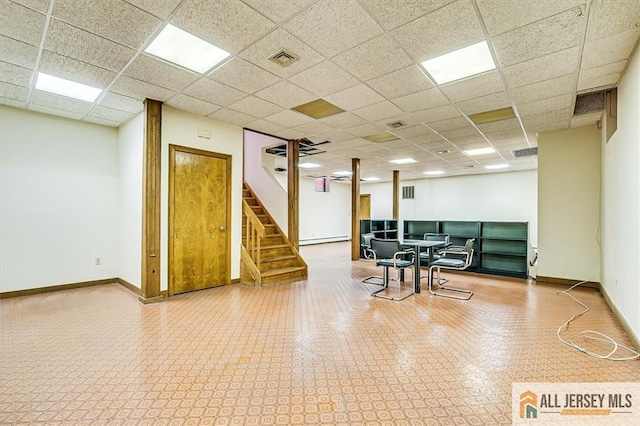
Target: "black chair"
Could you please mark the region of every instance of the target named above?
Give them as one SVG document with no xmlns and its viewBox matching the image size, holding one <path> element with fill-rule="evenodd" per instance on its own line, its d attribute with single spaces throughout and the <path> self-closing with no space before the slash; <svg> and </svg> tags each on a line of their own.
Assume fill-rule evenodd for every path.
<svg viewBox="0 0 640 426">
<path fill-rule="evenodd" d="M 361 246 L 364 259 L 376 259 L 376 253 L 372 250 L 371 245 L 371 240 L 376 236 L 372 233 L 361 234 Z M 361 281 L 364 283 L 377 285 L 384 286 L 383 277 L 379 276 L 370 276 Z"/>
<path fill-rule="evenodd" d="M 473 246 L 476 239 L 468 239 L 463 248 L 457 248 L 441 250 L 440 253 L 441 257 L 430 264 L 429 271 L 429 291 L 432 295 L 451 298 L 461 300 L 468 300 L 473 296 L 473 291 L 452 287 L 445 287 L 439 278 L 441 269 L 445 269 L 462 271 L 468 268 L 472 262 L 474 251 Z M 435 292 L 433 289 L 434 271 L 437 270 L 438 278 L 437 289 L 446 292 Z M 454 294 L 461 293 L 466 296 L 459 296 Z M 452 293 L 446 293 L 447 291 Z"/>
<path fill-rule="evenodd" d="M 392 240 L 371 238 L 371 248 L 376 256 L 376 266 L 383 266 L 383 288 L 373 293 L 372 296 L 397 301 L 405 299 L 415 293 L 415 289 L 413 285 L 411 291 L 398 297 L 387 294 L 390 279 L 389 276 L 389 269 L 393 268 L 398 270 L 398 282 L 402 282 L 403 273 L 405 268 L 413 266 L 413 251 L 407 250 L 402 250 L 398 240 Z"/>
</svg>

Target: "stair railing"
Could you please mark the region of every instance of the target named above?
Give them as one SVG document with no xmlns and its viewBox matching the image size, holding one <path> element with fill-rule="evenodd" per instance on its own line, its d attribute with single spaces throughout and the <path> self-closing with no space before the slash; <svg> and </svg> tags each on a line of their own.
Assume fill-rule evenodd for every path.
<svg viewBox="0 0 640 426">
<path fill-rule="evenodd" d="M 246 218 L 246 232 L 244 244 L 245 248 L 258 271 L 260 270 L 261 262 L 261 238 L 265 236 L 265 227 L 246 200 L 243 200 L 243 213 Z"/>
</svg>

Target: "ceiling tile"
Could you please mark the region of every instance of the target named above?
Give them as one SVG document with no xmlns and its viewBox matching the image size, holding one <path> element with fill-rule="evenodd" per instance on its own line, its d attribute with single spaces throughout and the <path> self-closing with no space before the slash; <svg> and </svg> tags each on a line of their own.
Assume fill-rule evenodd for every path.
<svg viewBox="0 0 640 426">
<path fill-rule="evenodd" d="M 470 125 L 469 121 L 464 116 L 458 116 L 458 117 L 431 122 L 428 124 L 430 128 L 438 132 L 445 130 L 449 130 L 466 127 Z"/>
<path fill-rule="evenodd" d="M 104 107 L 100 106 L 96 106 L 89 112 L 89 116 L 101 119 L 110 120 L 108 121 L 123 123 L 129 120 L 134 117 L 134 114 L 122 111 Z"/>
<path fill-rule="evenodd" d="M 413 114 L 414 117 L 424 123 L 430 123 L 450 118 L 454 118 L 461 117 L 461 113 L 451 104 L 447 104 L 442 106 L 415 112 Z"/>
<path fill-rule="evenodd" d="M 537 133 L 553 131 L 568 129 L 570 125 L 570 118 L 565 120 L 556 121 L 552 122 L 536 123 L 527 125 L 527 130 L 533 131 Z"/>
<path fill-rule="evenodd" d="M 366 120 L 350 112 L 344 112 L 319 119 L 319 121 L 333 128 L 338 129 L 345 129 L 361 125 L 366 123 Z"/>
<path fill-rule="evenodd" d="M 632 30 L 615 34 L 611 36 L 599 39 L 585 44 L 581 67 L 583 69 L 591 68 L 623 60 L 628 59 L 631 55 L 640 35 L 640 23 L 637 29 Z"/>
<path fill-rule="evenodd" d="M 528 85 L 519 87 L 511 90 L 511 95 L 513 99 L 517 104 L 530 102 L 545 98 L 551 95 L 556 95 L 568 93 L 572 93 L 575 89 L 575 74 L 570 74 L 563 76 L 554 78 Z"/>
<path fill-rule="evenodd" d="M 478 137 L 480 134 L 475 127 L 468 125 L 468 126 L 460 128 L 448 130 L 443 130 L 439 132 L 442 136 L 450 140 L 468 137 L 469 136 Z"/>
<path fill-rule="evenodd" d="M 72 113 L 83 115 L 88 112 L 92 105 L 91 103 L 81 101 L 60 96 L 44 92 L 38 90 L 34 90 L 30 100 L 30 109 L 34 106 L 39 106 Z"/>
<path fill-rule="evenodd" d="M 222 83 L 247 93 L 253 93 L 271 85 L 279 81 L 280 77 L 238 57 L 234 57 L 229 61 L 224 64 L 208 75 L 208 77 Z"/>
<path fill-rule="evenodd" d="M 316 99 L 315 95 L 286 80 L 283 80 L 256 93 L 255 96 L 271 102 L 285 108 L 292 108 L 312 101 Z"/>
<path fill-rule="evenodd" d="M 246 114 L 242 113 L 238 111 L 231 110 L 231 109 L 224 108 L 210 114 L 208 117 L 223 122 L 236 125 L 238 126 L 242 126 L 247 123 L 255 120 L 257 118 Z"/>
<path fill-rule="evenodd" d="M 187 0 L 174 16 L 171 23 L 231 53 L 236 53 L 247 47 L 257 39 L 275 28 L 273 23 L 240 1 L 224 0 L 217 1 L 201 0 Z"/>
<path fill-rule="evenodd" d="M 0 60 L 9 63 L 30 69 L 34 68 L 38 52 L 38 48 L 34 46 L 6 37 L 0 35 Z"/>
<path fill-rule="evenodd" d="M 394 98 L 404 96 L 431 88 L 433 85 L 417 65 L 413 65 L 391 73 L 368 81 L 366 84 L 387 98 Z"/>
<path fill-rule="evenodd" d="M 214 104 L 222 106 L 226 106 L 239 100 L 246 96 L 245 93 L 215 81 L 208 78 L 201 78 L 183 91 L 183 93 Z"/>
<path fill-rule="evenodd" d="M 45 43 L 45 49 L 107 69 L 118 72 L 132 59 L 136 52 L 133 50 L 62 22 L 52 18 Z"/>
<path fill-rule="evenodd" d="M 455 2 L 391 31 L 403 47 L 419 62 L 474 44 L 486 38 L 471 2 L 467 0 L 460 0 Z"/>
<path fill-rule="evenodd" d="M 511 143 L 510 141 L 516 140 L 521 141 L 525 141 L 524 135 L 518 124 L 518 129 L 498 131 L 489 131 L 483 130 L 483 134 L 494 144 L 501 144 L 503 140 Z"/>
<path fill-rule="evenodd" d="M 509 87 L 513 88 L 522 86 L 577 72 L 580 53 L 580 47 L 572 47 L 572 48 L 520 63 L 504 68 L 504 73 Z"/>
<path fill-rule="evenodd" d="M 287 127 L 291 127 L 307 123 L 313 120 L 312 118 L 303 114 L 290 110 L 284 110 L 275 114 L 265 117 L 265 119 L 281 126 Z"/>
<path fill-rule="evenodd" d="M 274 133 L 274 135 L 288 140 L 301 139 L 305 137 L 305 134 L 296 130 L 292 129 L 285 129 Z"/>
<path fill-rule="evenodd" d="M 48 74 L 87 85 L 98 88 L 105 88 L 115 79 L 117 74 L 114 72 L 49 51 L 43 51 L 38 71 Z"/>
<path fill-rule="evenodd" d="M 25 68 L 9 63 L 0 61 L 0 81 L 14 85 L 28 88 L 30 85 L 31 79 L 33 72 L 31 69 Z"/>
<path fill-rule="evenodd" d="M 96 124 L 108 126 L 113 127 L 119 127 L 119 126 L 124 123 L 118 121 L 114 121 L 106 119 L 95 117 L 89 115 L 83 118 L 82 121 L 88 122 Z"/>
<path fill-rule="evenodd" d="M 532 129 L 537 129 L 536 126 L 559 121 L 566 122 L 568 123 L 573 114 L 573 112 L 568 108 L 564 110 L 554 111 L 549 111 L 521 118 L 524 126 L 527 131 L 538 131 Z"/>
<path fill-rule="evenodd" d="M 0 0 L 0 10 L 3 10 L 0 14 L 0 34 L 9 37 L 13 39 L 22 41 L 35 46 L 39 46 L 44 28 L 46 19 L 45 15 L 7 0 Z"/>
<path fill-rule="evenodd" d="M 382 29 L 370 15 L 355 0 L 327 0 L 317 3 L 293 18 L 288 22 L 284 24 L 284 28 L 327 57 L 331 57 L 349 49 L 382 33 Z"/>
<path fill-rule="evenodd" d="M 169 99 L 166 104 L 177 109 L 203 116 L 207 116 L 222 107 L 184 94 L 179 94 Z"/>
<path fill-rule="evenodd" d="M 504 108 L 511 106 L 511 100 L 506 91 L 504 91 L 456 103 L 462 112 L 468 115 L 483 112 Z"/>
<path fill-rule="evenodd" d="M 250 95 L 229 105 L 229 108 L 258 118 L 263 118 L 276 113 L 282 111 L 282 108 L 269 102 L 265 101 L 254 96 Z"/>
<path fill-rule="evenodd" d="M 518 111 L 521 117 L 524 117 L 548 111 L 552 111 L 570 108 L 574 99 L 575 99 L 573 94 L 566 94 L 535 101 L 530 103 L 526 103 L 518 105 Z"/>
<path fill-rule="evenodd" d="M 593 125 L 596 125 L 597 123 L 602 117 L 603 111 L 598 112 L 580 115 L 574 115 L 571 120 L 570 125 L 571 128 L 581 127 Z"/>
<path fill-rule="evenodd" d="M 334 93 L 352 86 L 358 83 L 358 80 L 353 77 L 332 62 L 327 60 L 295 75 L 289 78 L 290 81 L 321 97 Z"/>
<path fill-rule="evenodd" d="M 52 115 L 64 117 L 79 120 L 85 115 L 82 113 L 77 113 L 57 108 L 57 107 L 53 108 L 31 103 L 28 108 L 30 110 Z"/>
<path fill-rule="evenodd" d="M 296 74 L 324 60 L 322 56 L 310 47 L 300 41 L 292 35 L 280 28 L 279 28 L 258 41 L 247 49 L 240 53 L 241 57 L 283 78 Z M 285 48 L 299 56 L 299 59 L 285 68 L 267 59 L 282 48 Z"/>
<path fill-rule="evenodd" d="M 100 102 L 100 105 L 110 108 L 131 113 L 136 114 L 142 111 L 145 108 L 142 100 L 125 96 L 112 92 L 107 92 Z"/>
<path fill-rule="evenodd" d="M 484 22 L 491 36 L 506 32 L 549 17 L 576 6 L 584 5 L 585 0 L 518 0 L 518 7 L 514 7 L 513 0 L 476 0 Z"/>
<path fill-rule="evenodd" d="M 200 74 L 178 67 L 146 54 L 140 54 L 125 71 L 125 75 L 176 91 L 181 91 L 198 79 Z"/>
<path fill-rule="evenodd" d="M 145 98 L 154 99 L 163 102 L 170 98 L 174 92 L 162 87 L 161 87 L 122 75 L 114 83 L 110 88 L 111 91 L 130 97 L 142 100 L 147 99 Z"/>
<path fill-rule="evenodd" d="M 504 132 L 508 131 L 512 132 L 517 131 L 520 135 L 522 131 L 520 123 L 517 118 L 512 118 L 508 119 L 482 124 L 477 125 L 481 132 L 485 133 Z"/>
<path fill-rule="evenodd" d="M 353 148 L 365 146 L 368 147 L 372 145 L 373 143 L 367 140 L 360 138 L 353 138 L 348 140 L 342 141 L 339 144 L 341 148 Z"/>
<path fill-rule="evenodd" d="M 121 1 L 109 1 L 101 2 L 99 6 L 87 6 L 86 0 L 57 0 L 54 5 L 53 16 L 74 26 L 126 46 L 137 49 L 158 29 L 162 21 L 156 17 L 128 3 Z"/>
<path fill-rule="evenodd" d="M 422 125 L 413 126 L 394 130 L 388 130 L 396 135 L 402 138 L 409 138 L 427 135 L 433 134 L 433 132 L 428 128 Z"/>
<path fill-rule="evenodd" d="M 26 102 L 29 94 L 29 89 L 25 87 L 20 86 L 3 82 L 0 82 L 0 97 L 10 99 L 21 102 Z"/>
<path fill-rule="evenodd" d="M 444 139 L 439 135 L 435 133 L 431 133 L 429 134 L 421 135 L 416 137 L 408 138 L 406 140 L 422 147 L 426 145 L 437 147 L 438 149 L 447 148 L 451 146 L 450 142 Z"/>
<path fill-rule="evenodd" d="M 163 20 L 167 18 L 178 5 L 180 4 L 181 0 L 164 0 L 160 1 L 156 0 L 124 0 L 129 3 Z"/>
<path fill-rule="evenodd" d="M 363 84 L 359 84 L 331 95 L 325 98 L 325 100 L 343 109 L 348 111 L 352 110 L 383 101 L 385 99 Z"/>
<path fill-rule="evenodd" d="M 297 126 L 293 129 L 305 134 L 307 136 L 323 134 L 333 130 L 328 126 L 324 124 L 314 120 L 314 121 Z"/>
<path fill-rule="evenodd" d="M 495 50 L 499 63 L 503 66 L 508 66 L 572 47 L 578 45 L 582 40 L 585 17 L 584 7 L 576 7 L 567 11 L 540 21 L 513 30 L 492 39 Z"/>
<path fill-rule="evenodd" d="M 580 72 L 577 89 L 579 91 L 605 86 L 612 86 L 617 84 L 628 61 L 625 60 L 620 61 L 593 68 L 587 69 Z"/>
<path fill-rule="evenodd" d="M 385 34 L 353 48 L 333 58 L 334 61 L 343 68 L 362 80 L 366 80 L 380 76 L 407 66 L 413 63 L 411 59 L 389 35 Z"/>
<path fill-rule="evenodd" d="M 389 30 L 397 27 L 438 9 L 456 0 L 403 0 L 401 3 L 396 0 L 360 0 L 361 4 L 378 20 L 385 29 Z"/>
<path fill-rule="evenodd" d="M 50 1 L 48 0 L 11 0 L 15 3 L 17 3 L 29 8 L 40 12 L 47 13 Z"/>
<path fill-rule="evenodd" d="M 389 131 L 398 130 L 408 127 L 413 126 L 420 124 L 416 119 L 409 115 L 405 113 L 401 114 L 374 121 L 374 125 L 375 124 L 388 129 Z M 397 122 L 401 121 L 405 123 L 405 127 L 395 128 L 388 125 L 391 123 Z"/>
<path fill-rule="evenodd" d="M 395 115 L 399 115 L 403 113 L 403 111 L 392 103 L 388 101 L 384 101 L 382 102 L 354 110 L 353 109 L 353 113 L 369 121 L 376 121 L 384 119 Z"/>
<path fill-rule="evenodd" d="M 360 137 L 376 134 L 384 133 L 387 130 L 382 127 L 371 123 L 365 123 L 367 124 L 360 125 L 352 128 L 346 129 L 347 132 L 355 136 Z"/>
<path fill-rule="evenodd" d="M 316 136 L 321 140 L 328 140 L 334 142 L 338 142 L 349 139 L 354 138 L 351 134 L 346 132 L 335 130 L 333 130 L 328 132 L 320 133 Z M 322 148 L 330 151 L 330 146 L 326 146 Z"/>
<path fill-rule="evenodd" d="M 591 5 L 587 30 L 586 41 L 590 42 L 597 39 L 613 35 L 613 34 L 639 28 L 640 26 L 640 3 L 636 0 L 593 0 Z"/>
<path fill-rule="evenodd" d="M 274 22 L 278 23 L 282 23 L 314 2 L 316 0 L 290 0 L 286 1 L 280 0 L 241 0 Z"/>
<path fill-rule="evenodd" d="M 497 92 L 504 91 L 505 87 L 500 74 L 497 69 L 480 75 L 439 86 L 441 91 L 454 103 L 460 101 L 475 98 Z"/>
<path fill-rule="evenodd" d="M 260 119 L 247 123 L 244 126 L 245 128 L 265 133 L 270 134 L 274 134 L 285 129 L 281 126 L 272 122 Z"/>
<path fill-rule="evenodd" d="M 392 99 L 394 103 L 407 112 L 414 112 L 432 108 L 448 104 L 447 100 L 437 88 L 430 89 L 404 96 Z"/>
</svg>

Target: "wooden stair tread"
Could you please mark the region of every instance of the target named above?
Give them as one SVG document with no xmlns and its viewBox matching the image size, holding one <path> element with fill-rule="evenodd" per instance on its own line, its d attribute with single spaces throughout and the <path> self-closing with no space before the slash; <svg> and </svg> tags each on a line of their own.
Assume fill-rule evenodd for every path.
<svg viewBox="0 0 640 426">
<path fill-rule="evenodd" d="M 294 267 L 288 267 L 268 270 L 261 273 L 262 277 L 270 277 L 274 276 L 287 274 L 296 272 L 300 272 L 306 270 L 306 266 L 298 266 Z"/>
<path fill-rule="evenodd" d="M 290 254 L 292 255 L 280 255 L 265 257 L 261 257 L 261 261 L 262 263 L 269 262 L 273 262 L 289 260 L 295 259 L 298 257 L 294 254 Z"/>
<path fill-rule="evenodd" d="M 282 244 L 264 245 L 265 244 L 261 245 L 261 250 L 268 249 L 283 248 L 287 248 L 291 247 L 287 244 Z"/>
</svg>

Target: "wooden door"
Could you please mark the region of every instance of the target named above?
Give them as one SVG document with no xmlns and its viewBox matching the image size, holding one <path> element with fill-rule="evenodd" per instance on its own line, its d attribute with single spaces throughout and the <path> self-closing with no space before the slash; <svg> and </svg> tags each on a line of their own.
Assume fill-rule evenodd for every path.
<svg viewBox="0 0 640 426">
<path fill-rule="evenodd" d="M 230 231 L 231 173 L 231 156 L 170 145 L 169 204 L 169 295 L 224 285 L 230 283 Z"/>
<path fill-rule="evenodd" d="M 371 206 L 371 195 L 369 194 L 361 194 L 360 197 L 360 219 L 370 219 L 371 217 L 371 212 L 370 214 Z"/>
</svg>

